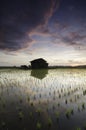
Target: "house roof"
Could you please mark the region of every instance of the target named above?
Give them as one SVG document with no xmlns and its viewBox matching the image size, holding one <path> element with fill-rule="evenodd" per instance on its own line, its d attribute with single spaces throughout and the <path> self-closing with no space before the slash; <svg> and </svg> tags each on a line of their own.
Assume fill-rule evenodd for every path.
<svg viewBox="0 0 86 130">
<path fill-rule="evenodd" d="M 40 58 L 30 61 L 31 63 L 36 62 L 46 62 L 44 59 Z"/>
</svg>

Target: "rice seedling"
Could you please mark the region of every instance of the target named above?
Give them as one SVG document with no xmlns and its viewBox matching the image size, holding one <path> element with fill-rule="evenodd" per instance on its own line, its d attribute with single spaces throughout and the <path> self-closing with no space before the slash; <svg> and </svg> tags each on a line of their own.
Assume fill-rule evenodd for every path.
<svg viewBox="0 0 86 130">
<path fill-rule="evenodd" d="M 73 115 L 73 109 L 68 109 L 70 110 L 67 110 L 65 114 L 68 119 L 72 116 L 70 115 Z"/>
<path fill-rule="evenodd" d="M 78 110 L 80 113 L 80 106 L 78 106 Z"/>
<path fill-rule="evenodd" d="M 60 103 L 58 103 L 58 108 L 60 105 Z"/>
<path fill-rule="evenodd" d="M 39 107 L 36 111 L 38 113 L 39 117 L 42 111 Z"/>
<path fill-rule="evenodd" d="M 83 94 L 85 97 L 86 94 L 86 90 L 83 90 Z"/>
<path fill-rule="evenodd" d="M 19 119 L 22 120 L 24 116 L 23 112 L 21 111 L 17 114 L 19 115 Z"/>
<path fill-rule="evenodd" d="M 37 122 L 36 126 L 37 130 L 41 130 L 42 126 L 43 125 L 39 122 Z"/>
<path fill-rule="evenodd" d="M 80 130 L 82 129 L 78 127 L 77 129 L 76 127 L 76 130 Z"/>
<path fill-rule="evenodd" d="M 60 112 L 56 112 L 55 114 L 56 116 L 56 120 L 59 121 L 60 114 L 58 113 Z"/>
<path fill-rule="evenodd" d="M 22 98 L 19 99 L 20 103 L 24 102 L 23 101 Z"/>
<path fill-rule="evenodd" d="M 61 98 L 61 94 L 59 94 L 59 98 Z"/>
<path fill-rule="evenodd" d="M 66 98 L 65 102 L 67 105 L 68 102 Z"/>
<path fill-rule="evenodd" d="M 30 97 L 28 95 L 27 99 L 28 103 L 30 101 Z"/>
<path fill-rule="evenodd" d="M 51 127 L 52 125 L 52 119 L 50 118 L 48 118 L 48 126 Z"/>
<path fill-rule="evenodd" d="M 86 130 L 86 124 L 83 126 L 84 130 Z"/>
<path fill-rule="evenodd" d="M 32 107 L 34 105 L 32 101 L 30 104 Z"/>
<path fill-rule="evenodd" d="M 82 109 L 85 109 L 85 103 L 82 103 Z"/>
<path fill-rule="evenodd" d="M 70 99 L 70 102 L 72 102 L 72 99 Z"/>
<path fill-rule="evenodd" d="M 33 114 L 34 113 L 30 112 L 29 113 L 30 118 L 33 118 Z"/>
<path fill-rule="evenodd" d="M 3 127 L 7 126 L 6 125 L 6 124 L 3 120 L 1 123 L 2 128 Z"/>
</svg>

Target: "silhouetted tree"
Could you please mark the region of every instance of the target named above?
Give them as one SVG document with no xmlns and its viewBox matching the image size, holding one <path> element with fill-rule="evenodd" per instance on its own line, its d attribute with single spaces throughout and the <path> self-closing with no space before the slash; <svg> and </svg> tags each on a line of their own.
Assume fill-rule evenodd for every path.
<svg viewBox="0 0 86 130">
<path fill-rule="evenodd" d="M 19 68 L 24 69 L 26 70 L 29 69 L 28 66 L 24 65 L 20 65 L 22 66 Z"/>
</svg>

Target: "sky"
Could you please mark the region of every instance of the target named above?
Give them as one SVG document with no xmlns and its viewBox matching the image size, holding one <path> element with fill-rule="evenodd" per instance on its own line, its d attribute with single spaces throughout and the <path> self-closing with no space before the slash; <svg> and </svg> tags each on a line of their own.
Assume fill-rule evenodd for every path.
<svg viewBox="0 0 86 130">
<path fill-rule="evenodd" d="M 0 66 L 15 66 L 26 65 L 30 65 L 30 61 L 31 61 L 38 58 L 43 58 L 48 62 L 50 66 L 59 65 L 69 65 L 73 66 L 80 65 L 86 65 L 86 0 L 1 0 L 0 5 Z"/>
</svg>

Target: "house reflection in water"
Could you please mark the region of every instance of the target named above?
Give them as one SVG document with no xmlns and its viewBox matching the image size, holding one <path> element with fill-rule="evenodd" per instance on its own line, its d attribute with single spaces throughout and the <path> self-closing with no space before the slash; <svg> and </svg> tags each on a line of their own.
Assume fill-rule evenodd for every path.
<svg viewBox="0 0 86 130">
<path fill-rule="evenodd" d="M 41 79 L 45 78 L 48 73 L 48 69 L 35 69 L 31 71 L 31 76 L 32 76 L 36 78 Z"/>
</svg>

